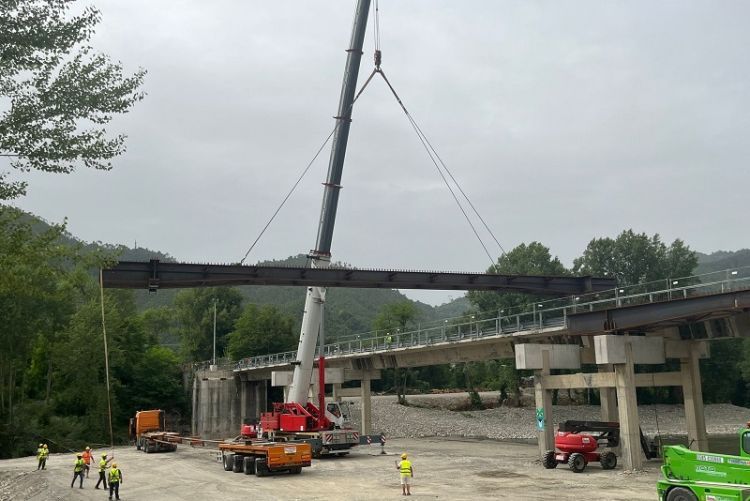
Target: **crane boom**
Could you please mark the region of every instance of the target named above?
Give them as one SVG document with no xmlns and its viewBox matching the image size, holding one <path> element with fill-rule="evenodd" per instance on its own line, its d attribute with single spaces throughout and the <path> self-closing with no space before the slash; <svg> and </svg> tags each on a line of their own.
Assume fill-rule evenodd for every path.
<svg viewBox="0 0 750 501">
<path fill-rule="evenodd" d="M 337 126 L 334 133 L 327 177 L 324 187 L 324 193 L 315 248 L 310 253 L 310 267 L 320 268 L 329 266 L 331 256 L 330 252 L 344 162 L 350 126 L 352 110 L 370 4 L 370 0 L 358 0 L 347 57 L 337 115 Z M 310 387 L 315 349 L 319 336 L 322 337 L 322 322 L 326 290 L 322 287 L 308 287 L 307 292 L 297 354 L 292 382 L 285 402 L 306 404 Z M 321 413 L 326 408 L 321 404 Z"/>
</svg>

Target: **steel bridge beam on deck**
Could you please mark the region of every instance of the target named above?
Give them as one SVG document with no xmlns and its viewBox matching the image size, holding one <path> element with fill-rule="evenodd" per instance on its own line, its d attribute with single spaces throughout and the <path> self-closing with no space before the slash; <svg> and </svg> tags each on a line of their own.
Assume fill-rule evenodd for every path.
<svg viewBox="0 0 750 501">
<path fill-rule="evenodd" d="M 171 263 L 152 260 L 148 262 L 122 261 L 110 268 L 103 270 L 103 283 L 106 288 L 148 289 L 154 292 L 158 289 L 250 285 L 345 287 L 352 288 L 423 289 L 440 290 L 486 290 L 529 293 L 548 295 L 570 295 L 607 290 L 616 287 L 616 282 L 609 278 L 550 276 L 502 275 L 470 273 L 330 268 L 317 269 L 300 267 Z"/>
<path fill-rule="evenodd" d="M 681 298 L 665 301 L 613 308 L 597 311 L 571 314 L 567 315 L 567 332 L 572 335 L 594 335 L 607 332 L 641 329 L 652 330 L 730 316 L 750 310 L 750 290 L 743 290 Z"/>
</svg>

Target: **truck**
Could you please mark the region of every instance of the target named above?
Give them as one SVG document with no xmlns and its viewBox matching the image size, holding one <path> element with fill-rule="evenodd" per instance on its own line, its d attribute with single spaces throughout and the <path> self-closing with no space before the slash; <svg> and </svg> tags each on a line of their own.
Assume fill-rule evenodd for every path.
<svg viewBox="0 0 750 501">
<path fill-rule="evenodd" d="M 165 414 L 163 410 L 147 410 L 136 412 L 135 417 L 130 418 L 129 429 L 130 442 L 134 442 L 137 450 L 142 450 L 147 453 L 156 452 L 174 452 L 177 447 L 177 443 L 182 440 L 178 433 L 166 431 L 166 427 Z"/>
<path fill-rule="evenodd" d="M 663 464 L 661 468 L 662 477 L 657 483 L 657 491 L 660 501 L 750 501 L 750 422 L 739 433 L 740 456 L 695 451 L 681 445 L 667 446 L 663 448 Z"/>
<path fill-rule="evenodd" d="M 307 442 L 272 442 L 258 439 L 255 428 L 244 425 L 241 430 L 241 435 L 231 441 L 223 442 L 218 445 L 221 454 L 222 464 L 225 471 L 231 471 L 248 475 L 255 475 L 259 477 L 278 472 L 288 472 L 292 474 L 298 474 L 302 472 L 302 468 L 311 466 L 312 450 L 311 445 Z"/>
<path fill-rule="evenodd" d="M 319 407 L 309 402 L 304 406 L 285 403 L 274 403 L 272 412 L 262 413 L 259 428 L 259 434 L 271 441 L 305 441 L 311 445 L 313 457 L 318 458 L 325 455 L 334 455 L 343 456 L 348 454 L 351 448 L 361 443 L 359 431 L 353 429 L 349 420 L 350 412 L 348 402 L 330 402 L 324 405 L 326 410 L 323 419 L 319 416 Z"/>
<path fill-rule="evenodd" d="M 326 291 L 325 287 L 307 287 L 301 330 L 291 383 L 284 402 L 273 403 L 272 411 L 261 414 L 260 425 L 262 435 L 270 440 L 284 441 L 305 440 L 312 446 L 314 455 L 332 454 L 345 455 L 353 447 L 360 443 L 360 434 L 351 428 L 343 418 L 349 412 L 338 402 L 325 403 L 325 359 L 323 355 L 324 335 L 323 322 Z M 320 215 L 315 248 L 308 253 L 308 266 L 312 268 L 326 268 L 330 266 L 332 240 L 348 138 L 370 2 L 369 0 L 358 0 L 347 58 L 332 143 L 332 148 Z M 318 386 L 317 402 L 309 401 L 308 397 L 313 379 L 316 345 L 320 346 L 317 364 Z"/>
</svg>

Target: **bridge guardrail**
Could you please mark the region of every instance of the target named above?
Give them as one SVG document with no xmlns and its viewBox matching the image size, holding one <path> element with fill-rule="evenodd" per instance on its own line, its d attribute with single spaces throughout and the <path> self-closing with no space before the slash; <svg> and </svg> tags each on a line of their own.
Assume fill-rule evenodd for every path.
<svg viewBox="0 0 750 501">
<path fill-rule="evenodd" d="M 340 339 L 323 347 L 324 356 L 329 357 L 430 345 L 435 343 L 502 335 L 512 335 L 519 332 L 532 332 L 548 328 L 565 326 L 569 315 L 591 311 L 667 301 L 711 294 L 750 289 L 750 266 L 695 276 L 663 280 L 591 294 L 533 303 L 528 311 L 512 314 L 501 314 L 494 318 L 477 318 L 473 316 L 456 317 L 406 332 L 392 331 L 375 331 Z M 296 350 L 282 353 L 263 355 L 242 359 L 235 364 L 235 370 L 291 364 L 296 358 Z M 666 289 L 654 290 L 655 284 L 668 285 Z"/>
</svg>

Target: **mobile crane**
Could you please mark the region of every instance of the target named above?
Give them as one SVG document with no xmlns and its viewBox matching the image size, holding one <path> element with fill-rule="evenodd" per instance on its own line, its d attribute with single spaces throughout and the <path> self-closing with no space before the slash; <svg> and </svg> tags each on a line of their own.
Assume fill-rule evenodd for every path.
<svg viewBox="0 0 750 501">
<path fill-rule="evenodd" d="M 274 403 L 272 412 L 261 414 L 260 427 L 262 436 L 277 440 L 304 440 L 312 444 L 314 456 L 331 453 L 346 454 L 350 448 L 360 443 L 359 433 L 350 427 L 344 417 L 348 415 L 348 410 L 336 402 L 325 404 L 325 360 L 322 348 L 324 344 L 323 319 L 326 291 L 325 287 L 309 287 L 307 291 L 299 342 L 292 380 L 284 403 Z M 332 147 L 320 216 L 315 248 L 308 255 L 310 268 L 327 268 L 331 263 L 331 245 L 354 100 L 370 4 L 370 0 L 358 0 L 347 58 L 332 143 Z M 312 380 L 316 345 L 320 340 L 320 351 L 317 364 L 318 374 L 318 387 L 317 404 L 307 400 Z"/>
<path fill-rule="evenodd" d="M 657 491 L 660 501 L 750 501 L 750 422 L 739 433 L 740 456 L 736 456 L 696 451 L 691 450 L 683 446 L 664 446 L 663 451 L 664 463 L 661 468 L 662 478 L 657 483 Z"/>
</svg>

